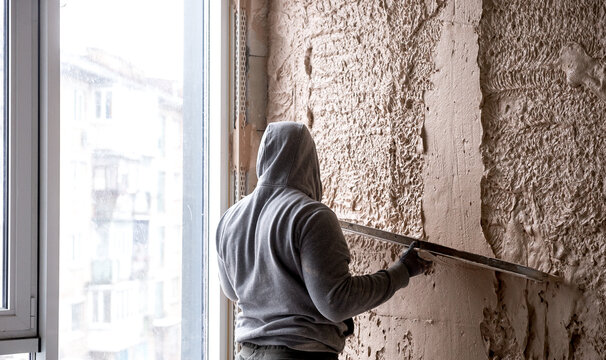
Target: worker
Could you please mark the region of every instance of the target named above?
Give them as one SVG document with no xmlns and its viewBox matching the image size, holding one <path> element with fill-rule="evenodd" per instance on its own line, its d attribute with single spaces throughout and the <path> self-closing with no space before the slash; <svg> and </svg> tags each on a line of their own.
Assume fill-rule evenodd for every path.
<svg viewBox="0 0 606 360">
<path fill-rule="evenodd" d="M 369 275 L 352 276 L 349 271 L 350 253 L 336 215 L 325 205 L 321 203 L 322 193 L 319 163 L 314 142 L 306 126 L 292 122 L 270 123 L 261 140 L 256 167 L 258 182 L 256 189 L 225 212 L 218 226 L 216 239 L 221 286 L 226 296 L 237 303 L 242 311 L 237 316 L 235 340 L 242 345 L 236 360 L 313 359 L 336 359 L 344 347 L 346 336 L 353 332 L 352 317 L 386 302 L 397 290 L 407 286 L 410 277 L 426 272 L 431 263 L 422 259 L 410 248 L 389 268 Z"/>
</svg>

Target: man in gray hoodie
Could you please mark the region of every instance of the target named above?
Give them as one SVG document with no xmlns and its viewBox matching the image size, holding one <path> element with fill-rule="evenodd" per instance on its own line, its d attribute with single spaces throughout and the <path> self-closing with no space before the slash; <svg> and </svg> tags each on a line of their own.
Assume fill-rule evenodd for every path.
<svg viewBox="0 0 606 360">
<path fill-rule="evenodd" d="M 352 317 L 375 307 L 388 300 L 397 290 L 406 286 L 410 277 L 424 272 L 430 263 L 419 258 L 415 251 L 407 250 L 397 263 L 386 269 L 370 275 L 352 276 L 349 271 L 350 253 L 336 216 L 328 207 L 321 203 L 322 189 L 318 159 L 314 142 L 305 125 L 291 122 L 279 122 L 268 125 L 261 141 L 257 164 L 258 185 L 252 193 L 231 207 L 223 216 L 218 226 L 216 239 L 221 286 L 227 297 L 237 302 L 242 311 L 237 317 L 236 341 L 243 345 L 237 359 L 335 359 L 343 349 L 346 335 L 353 331 Z"/>
</svg>

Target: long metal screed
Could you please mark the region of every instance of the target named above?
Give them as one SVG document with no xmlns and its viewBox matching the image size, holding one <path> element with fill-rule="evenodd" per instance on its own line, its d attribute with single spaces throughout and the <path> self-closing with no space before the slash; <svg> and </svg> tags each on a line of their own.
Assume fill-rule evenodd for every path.
<svg viewBox="0 0 606 360">
<path fill-rule="evenodd" d="M 451 248 L 446 246 L 420 240 L 410 237 L 389 232 L 340 220 L 341 228 L 345 231 L 392 243 L 409 246 L 416 241 L 418 244 L 417 250 L 421 253 L 426 252 L 438 257 L 445 257 L 466 263 L 474 266 L 510 274 L 516 276 L 539 282 L 550 281 L 562 281 L 557 277 L 552 275 L 529 267 L 505 261 Z"/>
</svg>

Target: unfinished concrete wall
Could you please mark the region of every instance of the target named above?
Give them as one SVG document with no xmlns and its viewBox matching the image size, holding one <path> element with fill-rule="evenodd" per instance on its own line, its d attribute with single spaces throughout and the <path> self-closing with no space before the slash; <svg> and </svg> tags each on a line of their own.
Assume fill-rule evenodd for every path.
<svg viewBox="0 0 606 360">
<path fill-rule="evenodd" d="M 269 29 L 267 121 L 293 120 L 307 123 L 318 145 L 326 202 L 343 219 L 413 236 L 471 252 L 521 262 L 558 275 L 581 285 L 581 289 L 563 284 L 540 284 L 448 262 L 439 262 L 430 276 L 412 279 L 410 286 L 385 304 L 356 318 L 357 331 L 349 340 L 342 359 L 604 359 L 605 302 L 603 292 L 606 171 L 602 165 L 606 147 L 603 55 L 606 50 L 604 1 L 527 1 L 436 0 L 390 1 L 317 0 L 313 1 L 270 1 L 268 17 Z M 359 237 L 348 237 L 353 257 L 352 270 L 359 274 L 384 268 L 397 259 L 402 249 Z"/>
</svg>

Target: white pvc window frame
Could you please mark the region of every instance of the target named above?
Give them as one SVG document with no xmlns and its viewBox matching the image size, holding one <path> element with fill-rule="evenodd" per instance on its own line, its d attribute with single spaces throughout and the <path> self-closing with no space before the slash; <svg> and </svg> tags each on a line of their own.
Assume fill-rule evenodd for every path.
<svg viewBox="0 0 606 360">
<path fill-rule="evenodd" d="M 20 39 L 27 44 L 26 49 L 17 49 L 18 67 L 24 72 L 29 71 L 30 91 L 16 92 L 23 97 L 19 101 L 27 103 L 31 106 L 32 129 L 37 129 L 37 134 L 29 139 L 28 143 L 32 148 L 31 157 L 37 156 L 37 164 L 31 164 L 32 175 L 36 170 L 37 187 L 32 186 L 31 201 L 37 205 L 27 211 L 27 216 L 32 219 L 32 249 L 38 249 L 31 254 L 31 280 L 30 286 L 33 295 L 37 290 L 37 301 L 35 296 L 30 297 L 30 325 L 35 324 L 36 328 L 25 331 L 30 336 L 17 338 L 0 340 L 0 354 L 29 353 L 37 360 L 58 360 L 58 303 L 59 281 L 59 147 L 60 140 L 59 107 L 59 81 L 60 77 L 59 46 L 59 0 L 11 0 L 18 6 L 16 11 L 20 11 L 24 16 L 12 22 L 17 23 Z M 29 53 L 18 53 L 29 48 Z"/>
<path fill-rule="evenodd" d="M 38 233 L 38 93 L 39 89 L 38 68 L 38 17 L 39 13 L 38 2 L 34 0 L 8 0 L 8 103 L 8 261 L 8 307 L 0 311 L 0 354 L 11 352 L 17 350 L 21 352 L 37 352 L 37 341 Z"/>
<path fill-rule="evenodd" d="M 208 103 L 209 115 L 207 139 L 209 157 L 208 172 L 209 177 L 208 182 L 208 241 L 208 295 L 206 303 L 207 325 L 207 359 L 230 360 L 234 358 L 233 350 L 233 316 L 229 300 L 222 293 L 219 280 L 215 237 L 215 233 L 220 217 L 227 208 L 228 204 L 229 177 L 228 164 L 228 152 L 229 100 L 229 35 L 231 30 L 229 20 L 230 0 L 209 1 L 209 27 L 208 70 L 209 76 Z"/>
</svg>

